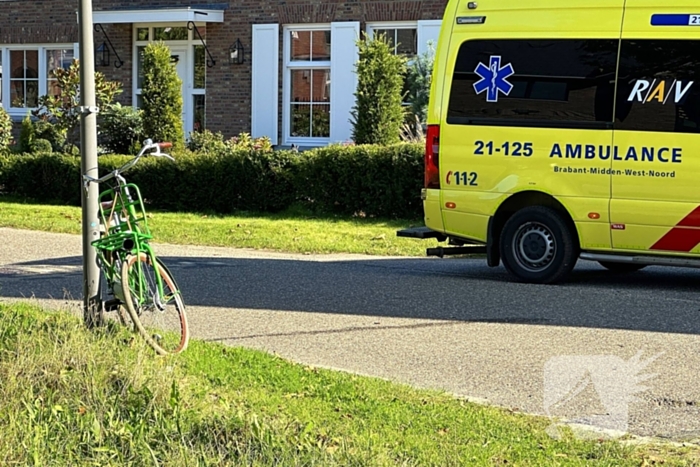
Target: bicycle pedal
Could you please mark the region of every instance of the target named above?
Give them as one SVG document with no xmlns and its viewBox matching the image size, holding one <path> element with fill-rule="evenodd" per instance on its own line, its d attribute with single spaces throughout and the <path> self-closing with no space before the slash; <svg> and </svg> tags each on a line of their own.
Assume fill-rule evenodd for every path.
<svg viewBox="0 0 700 467">
<path fill-rule="evenodd" d="M 113 312 L 118 310 L 122 303 L 121 300 L 117 299 L 111 299 L 104 302 L 103 303 L 104 311 L 107 312 Z"/>
</svg>

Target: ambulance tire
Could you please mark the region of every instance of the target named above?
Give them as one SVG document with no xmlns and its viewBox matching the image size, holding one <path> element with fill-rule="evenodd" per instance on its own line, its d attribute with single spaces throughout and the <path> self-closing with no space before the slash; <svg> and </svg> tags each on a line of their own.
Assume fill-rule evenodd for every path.
<svg viewBox="0 0 700 467">
<path fill-rule="evenodd" d="M 500 249 L 503 262 L 508 272 L 523 282 L 546 284 L 559 282 L 568 275 L 576 263 L 579 253 L 579 247 L 574 235 L 562 216 L 552 209 L 544 206 L 532 206 L 523 209 L 512 215 L 505 224 L 500 236 Z"/>
<path fill-rule="evenodd" d="M 630 273 L 638 271 L 646 267 L 646 265 L 640 264 L 619 263 L 615 262 L 610 262 L 600 261 L 599 264 L 610 271 L 614 273 Z"/>
</svg>

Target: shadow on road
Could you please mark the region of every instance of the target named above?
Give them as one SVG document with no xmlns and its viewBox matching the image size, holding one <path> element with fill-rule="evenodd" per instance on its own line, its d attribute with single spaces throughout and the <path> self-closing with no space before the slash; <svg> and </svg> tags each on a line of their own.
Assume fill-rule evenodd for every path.
<svg viewBox="0 0 700 467">
<path fill-rule="evenodd" d="M 567 283 L 553 286 L 513 283 L 502 268 L 489 269 L 483 260 L 388 259 L 336 261 L 299 261 L 295 260 L 170 257 L 165 259 L 183 290 L 186 303 L 194 306 L 333 313 L 357 315 L 585 327 L 696 334 L 700 334 L 700 287 L 700 271 L 657 267 L 626 275 L 613 274 L 592 263 L 580 262 Z M 0 297 L 79 298 L 82 292 L 80 256 L 0 266 Z"/>
</svg>

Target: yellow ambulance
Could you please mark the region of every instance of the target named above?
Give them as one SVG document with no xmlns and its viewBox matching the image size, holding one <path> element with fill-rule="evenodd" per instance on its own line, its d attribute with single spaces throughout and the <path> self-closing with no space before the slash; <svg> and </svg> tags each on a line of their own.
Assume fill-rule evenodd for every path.
<svg viewBox="0 0 700 467">
<path fill-rule="evenodd" d="M 503 265 L 519 280 L 548 284 L 564 279 L 579 258 L 598 262 L 614 272 L 636 271 L 647 265 L 700 266 L 700 0 L 450 0 L 446 10 L 436 52 L 429 110 L 425 164 L 424 212 L 426 228 L 399 235 L 450 240 L 450 247 L 431 250 L 433 255 L 459 254 L 470 250 L 460 245 L 483 244 L 489 266 Z"/>
</svg>

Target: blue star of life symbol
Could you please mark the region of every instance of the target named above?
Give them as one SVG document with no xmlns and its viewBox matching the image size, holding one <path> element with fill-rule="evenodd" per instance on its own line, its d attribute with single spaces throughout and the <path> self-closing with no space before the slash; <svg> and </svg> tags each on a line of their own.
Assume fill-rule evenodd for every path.
<svg viewBox="0 0 700 467">
<path fill-rule="evenodd" d="M 476 94 L 480 94 L 487 90 L 487 102 L 498 102 L 499 91 L 508 97 L 514 86 L 506 80 L 515 73 L 511 63 L 501 67 L 501 56 L 491 56 L 488 68 L 484 63 L 479 63 L 474 72 L 482 79 L 473 84 Z"/>
</svg>

